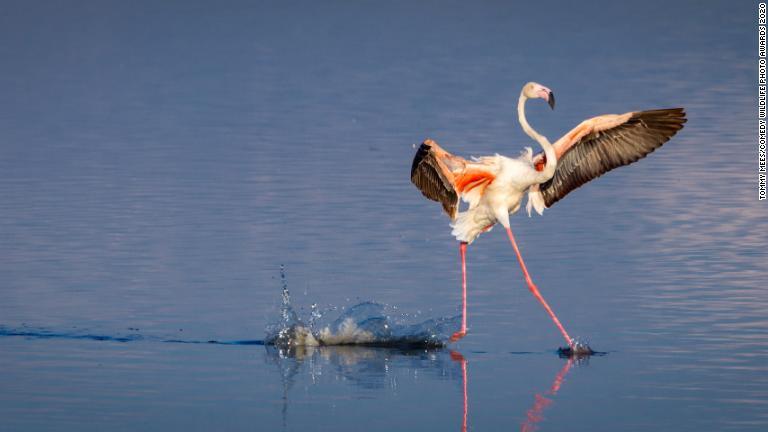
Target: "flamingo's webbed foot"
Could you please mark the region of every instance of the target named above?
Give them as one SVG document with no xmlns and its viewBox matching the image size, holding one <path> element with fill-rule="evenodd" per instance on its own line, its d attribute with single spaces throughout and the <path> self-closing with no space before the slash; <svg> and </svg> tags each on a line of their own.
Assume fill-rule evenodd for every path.
<svg viewBox="0 0 768 432">
<path fill-rule="evenodd" d="M 562 347 L 558 349 L 558 354 L 562 357 L 570 358 L 571 357 L 587 357 L 596 354 L 586 342 L 581 341 L 577 339 L 571 339 L 571 343 L 566 347 Z"/>
<path fill-rule="evenodd" d="M 467 332 L 466 330 L 461 330 L 461 331 L 454 332 L 449 341 L 452 342 L 450 343 L 456 342 L 466 336 Z"/>
</svg>

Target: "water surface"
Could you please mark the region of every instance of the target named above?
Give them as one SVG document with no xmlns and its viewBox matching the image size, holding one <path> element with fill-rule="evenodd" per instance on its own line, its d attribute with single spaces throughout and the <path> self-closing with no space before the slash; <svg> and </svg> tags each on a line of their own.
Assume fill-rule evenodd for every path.
<svg viewBox="0 0 768 432">
<path fill-rule="evenodd" d="M 26 328 L 64 337 L 0 336 L 0 430 L 393 430 L 499 429 L 684 430 L 765 430 L 768 426 L 768 366 L 765 207 L 756 200 L 756 11 L 752 3 L 649 1 L 640 6 L 598 1 L 544 5 L 501 2 L 325 2 L 34 2 L 5 1 L 0 8 L 0 326 L 6 334 Z M 612 172 L 570 195 L 540 217 L 513 216 L 512 225 L 532 276 L 569 331 L 609 354 L 574 363 L 555 355 L 561 337 L 526 289 L 506 237 L 495 229 L 469 247 L 469 337 L 444 349 L 309 348 L 300 353 L 251 344 L 167 343 L 162 341 L 261 341 L 280 308 L 280 265 L 284 265 L 295 308 L 307 316 L 315 306 L 335 317 L 359 302 L 374 301 L 413 323 L 457 315 L 461 298 L 457 247 L 438 205 L 425 200 L 407 178 L 415 145 L 429 136 L 459 155 L 514 154 L 532 144 L 516 124 L 515 105 L 520 86 L 533 79 L 554 89 L 558 109 L 530 102 L 529 121 L 552 140 L 591 115 L 649 108 L 685 106 L 690 121 L 670 143 L 635 165 Z"/>
</svg>

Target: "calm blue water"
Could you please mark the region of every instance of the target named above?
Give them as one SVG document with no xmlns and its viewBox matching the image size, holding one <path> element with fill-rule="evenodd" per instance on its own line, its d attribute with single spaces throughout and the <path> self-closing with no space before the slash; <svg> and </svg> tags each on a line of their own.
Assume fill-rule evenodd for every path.
<svg viewBox="0 0 768 432">
<path fill-rule="evenodd" d="M 544 5 L 534 2 L 223 2 L 4 2 L 0 2 L 0 349 L 0 431 L 95 430 L 462 430 L 588 430 L 766 430 L 768 426 L 768 293 L 766 289 L 766 206 L 756 198 L 756 6 L 751 2 L 646 1 L 639 4 L 594 1 Z M 529 121 L 553 140 L 589 116 L 639 109 L 685 106 L 690 121 L 670 143 L 638 164 L 608 174 L 572 194 L 539 217 L 514 216 L 511 222 L 533 277 L 570 332 L 609 354 L 574 363 L 556 356 L 560 335 L 527 290 L 503 232 L 486 233 L 468 249 L 470 335 L 450 348 L 422 350 L 333 347 L 281 350 L 256 344 L 167 343 L 261 341 L 281 305 L 280 265 L 284 265 L 294 307 L 307 317 L 313 303 L 330 318 L 363 301 L 377 301 L 409 323 L 456 316 L 461 298 L 457 247 L 438 204 L 426 201 L 408 180 L 414 145 L 429 136 L 459 155 L 516 154 L 531 143 L 516 123 L 515 106 L 520 87 L 531 79 L 553 88 L 559 105 L 553 113 L 544 103 L 529 103 Z"/>
</svg>

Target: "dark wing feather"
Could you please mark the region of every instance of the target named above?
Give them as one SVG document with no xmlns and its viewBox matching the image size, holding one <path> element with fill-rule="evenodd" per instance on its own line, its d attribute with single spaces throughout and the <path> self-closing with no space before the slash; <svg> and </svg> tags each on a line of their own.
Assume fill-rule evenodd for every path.
<svg viewBox="0 0 768 432">
<path fill-rule="evenodd" d="M 633 112 L 627 121 L 610 129 L 591 132 L 572 145 L 559 159 L 555 173 L 552 179 L 539 186 L 548 208 L 573 190 L 615 168 L 633 163 L 649 154 L 669 140 L 686 122 L 685 111 L 681 108 Z"/>
<path fill-rule="evenodd" d="M 411 171 L 411 181 L 422 193 L 426 197 L 434 201 L 440 202 L 444 210 L 452 220 L 454 219 L 457 211 L 458 203 L 458 195 L 451 181 L 447 176 L 442 166 L 437 159 L 433 145 L 439 149 L 433 141 L 427 139 L 419 148 L 414 158 Z"/>
</svg>

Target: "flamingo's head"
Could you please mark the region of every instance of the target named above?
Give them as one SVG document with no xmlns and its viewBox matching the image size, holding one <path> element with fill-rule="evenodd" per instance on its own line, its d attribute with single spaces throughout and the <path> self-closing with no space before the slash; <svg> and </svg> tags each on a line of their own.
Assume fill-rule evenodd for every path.
<svg viewBox="0 0 768 432">
<path fill-rule="evenodd" d="M 523 91 L 524 96 L 531 99 L 540 98 L 546 101 L 549 105 L 552 110 L 555 106 L 555 100 L 553 92 L 548 88 L 538 83 L 534 82 L 529 82 L 524 86 Z"/>
</svg>

